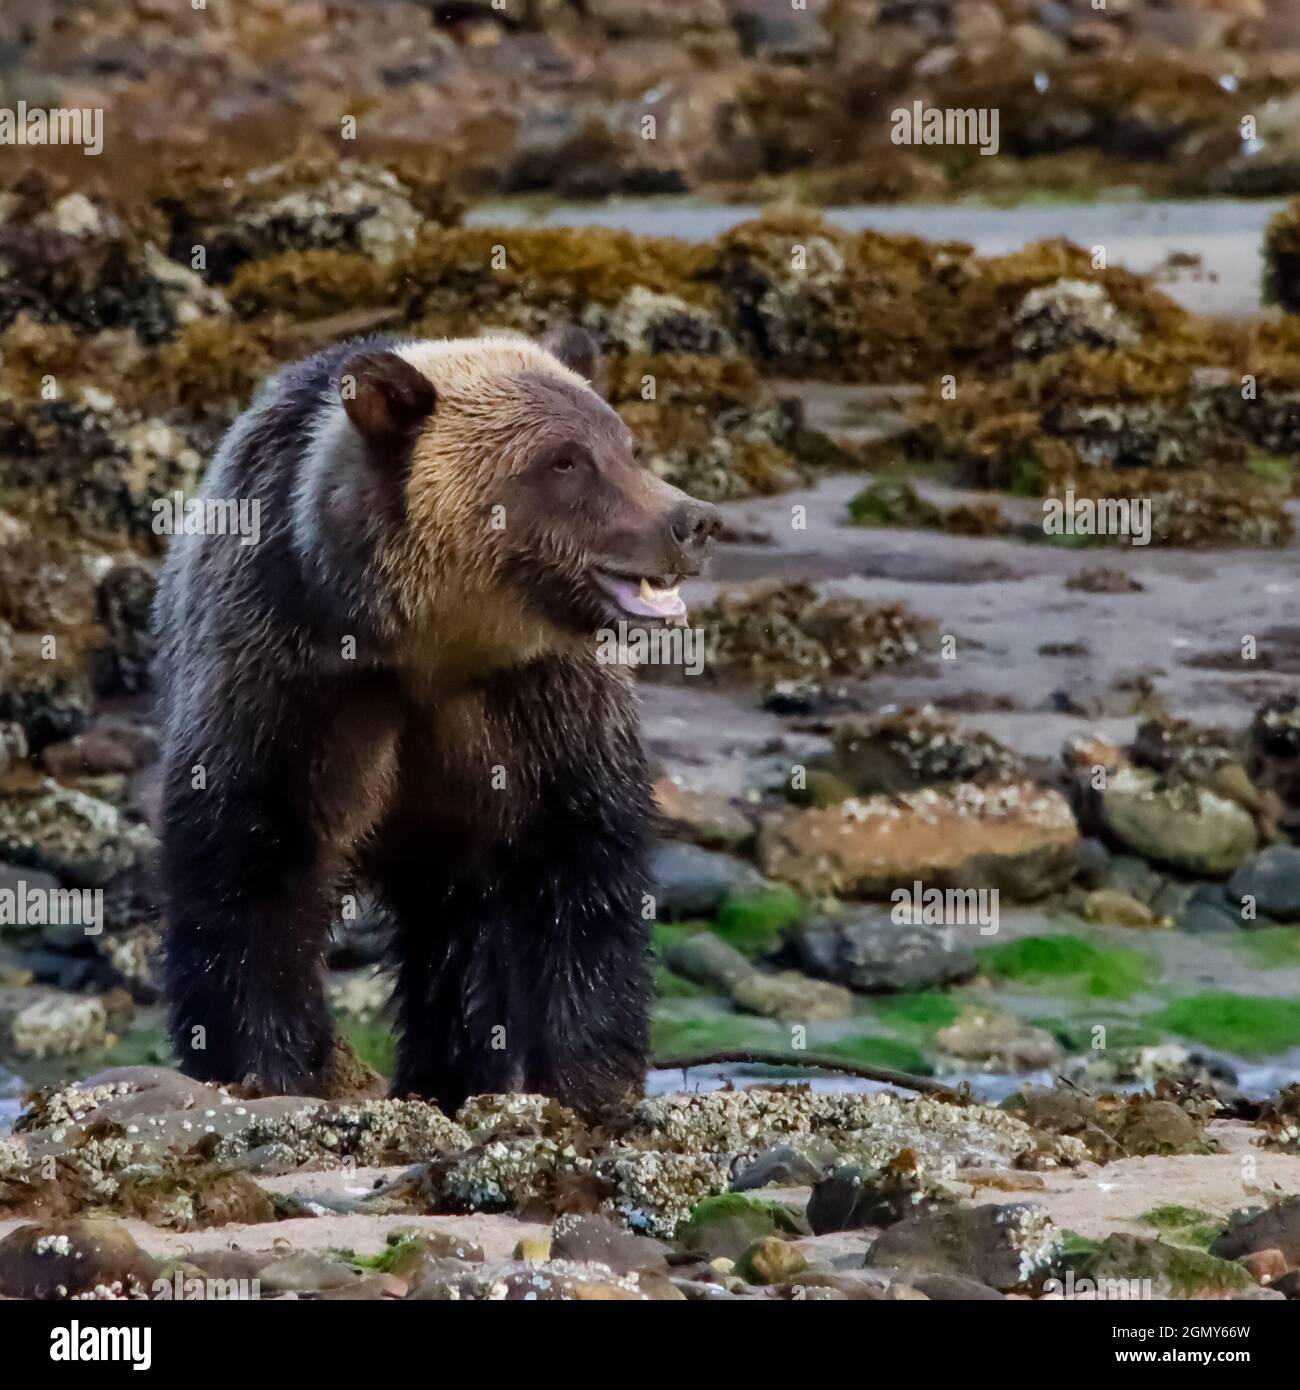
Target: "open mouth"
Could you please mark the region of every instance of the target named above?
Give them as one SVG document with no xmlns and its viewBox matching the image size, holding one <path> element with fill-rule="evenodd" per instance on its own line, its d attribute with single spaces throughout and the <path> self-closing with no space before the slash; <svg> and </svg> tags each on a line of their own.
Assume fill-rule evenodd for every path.
<svg viewBox="0 0 1300 1390">
<path fill-rule="evenodd" d="M 604 570 L 596 570 L 593 575 L 597 583 L 625 613 L 634 616 L 669 619 L 683 616 L 687 610 L 678 590 L 679 576 L 659 577 L 631 576 Z"/>
</svg>

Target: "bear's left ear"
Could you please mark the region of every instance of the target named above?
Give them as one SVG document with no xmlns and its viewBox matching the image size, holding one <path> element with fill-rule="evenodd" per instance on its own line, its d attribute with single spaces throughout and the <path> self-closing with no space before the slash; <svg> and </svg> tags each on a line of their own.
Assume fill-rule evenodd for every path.
<svg viewBox="0 0 1300 1390">
<path fill-rule="evenodd" d="M 404 359 L 390 350 L 362 351 L 347 361 L 340 376 L 340 396 L 348 417 L 365 438 L 376 443 L 399 443 L 408 439 L 425 419 L 433 413 L 436 405 L 436 390 L 426 376 Z"/>
</svg>

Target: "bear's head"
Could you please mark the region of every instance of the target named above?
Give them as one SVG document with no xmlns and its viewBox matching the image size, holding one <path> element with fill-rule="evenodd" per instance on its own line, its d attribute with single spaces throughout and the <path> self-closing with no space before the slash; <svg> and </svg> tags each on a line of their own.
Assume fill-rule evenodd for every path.
<svg viewBox="0 0 1300 1390">
<path fill-rule="evenodd" d="M 589 373 L 593 365 L 586 333 L 571 330 L 556 336 L 553 351 L 521 337 L 409 342 L 387 348 L 360 346 L 341 371 L 341 395 L 346 415 L 370 455 L 370 467 L 396 475 L 400 544 L 390 548 L 389 562 L 408 617 L 428 617 L 446 641 L 448 632 L 494 633 L 490 646 L 509 658 L 536 654 L 591 635 L 620 621 L 653 624 L 686 620 L 677 582 L 702 573 L 721 525 L 716 510 L 661 480 L 639 461 L 632 434 L 617 414 L 559 354 Z"/>
</svg>

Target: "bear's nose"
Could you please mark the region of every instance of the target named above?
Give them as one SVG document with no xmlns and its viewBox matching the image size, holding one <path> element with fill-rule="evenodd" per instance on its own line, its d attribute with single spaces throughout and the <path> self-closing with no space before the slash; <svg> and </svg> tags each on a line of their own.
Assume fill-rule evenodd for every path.
<svg viewBox="0 0 1300 1390">
<path fill-rule="evenodd" d="M 711 551 L 713 543 L 722 530 L 722 519 L 717 509 L 706 503 L 691 499 L 678 505 L 667 518 L 667 528 L 681 562 L 680 572 L 686 574 L 699 574 Z"/>
</svg>

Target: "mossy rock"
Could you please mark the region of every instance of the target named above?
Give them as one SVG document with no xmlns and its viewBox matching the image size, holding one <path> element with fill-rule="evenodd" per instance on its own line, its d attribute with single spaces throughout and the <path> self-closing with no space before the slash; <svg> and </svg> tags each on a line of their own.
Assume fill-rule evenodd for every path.
<svg viewBox="0 0 1300 1390">
<path fill-rule="evenodd" d="M 1132 1287 L 1131 1280 L 1143 1291 L 1134 1297 L 1186 1299 L 1243 1294 L 1255 1288 L 1255 1281 L 1241 1265 L 1214 1257 L 1203 1251 L 1154 1239 L 1124 1234 L 1113 1234 L 1105 1239 L 1083 1266 L 1083 1275 L 1099 1283 L 1121 1280 L 1124 1287 Z"/>
<path fill-rule="evenodd" d="M 777 1203 L 749 1197 L 739 1193 L 725 1193 L 703 1199 L 693 1208 L 687 1220 L 678 1231 L 677 1238 L 684 1249 L 705 1252 L 711 1256 L 739 1260 L 756 1242 L 784 1234 L 800 1234 L 799 1224 L 788 1210 Z"/>
</svg>

